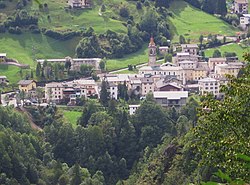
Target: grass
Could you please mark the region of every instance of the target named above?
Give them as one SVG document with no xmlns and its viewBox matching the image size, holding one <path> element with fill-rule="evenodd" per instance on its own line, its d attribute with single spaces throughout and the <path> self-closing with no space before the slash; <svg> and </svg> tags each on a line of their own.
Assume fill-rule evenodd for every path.
<svg viewBox="0 0 250 185">
<path fill-rule="evenodd" d="M 11 66 L 1 65 L 0 63 L 0 76 L 6 76 L 10 83 L 12 84 L 16 84 L 19 80 L 23 79 L 20 73 L 20 68 L 15 66 Z M 24 69 L 26 70 L 22 70 L 23 76 L 24 77 L 26 73 L 30 73 L 30 70 L 28 70 Z"/>
<path fill-rule="evenodd" d="M 211 49 L 206 50 L 205 52 L 205 56 L 207 57 L 211 57 L 213 54 L 214 50 L 219 49 L 223 56 L 224 51 L 225 52 L 235 52 L 237 55 L 239 59 L 243 61 L 243 54 L 247 52 L 250 52 L 250 47 L 248 47 L 245 45 L 241 43 L 237 44 L 236 43 L 228 45 L 227 45 Z"/>
<path fill-rule="evenodd" d="M 186 38 L 190 38 L 192 42 L 197 42 L 199 41 L 199 37 L 201 34 L 205 36 L 205 35 L 212 34 L 218 34 L 222 35 L 231 36 L 235 35 L 235 33 L 239 31 L 239 30 L 230 25 L 216 17 L 206 13 L 198 9 L 193 7 L 184 1 L 176 0 L 171 3 L 170 10 L 171 12 L 172 10 L 173 17 L 170 17 L 170 21 L 171 23 L 170 28 L 175 35 L 173 39 L 174 41 L 175 42 L 179 40 L 179 36 L 182 35 Z"/>
<path fill-rule="evenodd" d="M 134 65 L 143 64 L 141 63 L 146 63 L 148 60 L 148 49 L 146 43 L 140 50 L 132 54 L 127 55 L 120 59 L 115 59 L 107 60 L 107 70 L 110 71 L 125 68 L 127 68 L 129 64 Z"/>
<path fill-rule="evenodd" d="M 77 121 L 79 117 L 80 117 L 82 113 L 77 111 L 67 111 L 65 110 L 64 109 L 63 114 L 65 121 L 71 124 L 72 124 L 73 128 L 76 128 L 77 126 Z"/>
</svg>

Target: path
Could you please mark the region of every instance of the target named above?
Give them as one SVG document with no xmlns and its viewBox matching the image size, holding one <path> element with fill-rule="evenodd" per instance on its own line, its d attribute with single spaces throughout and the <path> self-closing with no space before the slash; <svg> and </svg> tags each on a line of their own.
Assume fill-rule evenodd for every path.
<svg viewBox="0 0 250 185">
<path fill-rule="evenodd" d="M 24 113 L 27 117 L 30 124 L 32 128 L 33 129 L 39 131 L 43 131 L 42 128 L 35 124 L 32 117 L 30 113 L 28 112 L 27 111 L 24 107 L 17 107 L 16 110 L 18 110 L 20 112 Z"/>
</svg>

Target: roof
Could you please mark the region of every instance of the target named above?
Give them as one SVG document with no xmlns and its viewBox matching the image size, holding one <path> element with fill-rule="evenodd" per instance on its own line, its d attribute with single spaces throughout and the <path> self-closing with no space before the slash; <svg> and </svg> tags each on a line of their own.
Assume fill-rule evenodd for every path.
<svg viewBox="0 0 250 185">
<path fill-rule="evenodd" d="M 0 53 L 0 57 L 6 57 L 8 55 L 5 53 Z"/>
<path fill-rule="evenodd" d="M 248 4 L 248 0 L 235 0 L 235 3 L 243 4 L 247 3 L 245 4 Z"/>
<path fill-rule="evenodd" d="M 0 76 L 0 79 L 7 79 L 7 77 L 5 76 Z"/>
<path fill-rule="evenodd" d="M 212 62 L 220 61 L 221 62 L 225 61 L 226 63 L 226 58 L 209 58 L 209 61 Z"/>
<path fill-rule="evenodd" d="M 199 82 L 216 82 L 217 80 L 213 78 L 207 77 L 209 78 L 204 78 L 199 80 Z"/>
<path fill-rule="evenodd" d="M 195 61 L 191 61 L 186 60 L 178 62 L 180 64 L 193 63 L 197 63 Z"/>
<path fill-rule="evenodd" d="M 183 52 L 179 52 L 178 51 L 177 56 L 190 56 L 190 54 L 188 53 Z"/>
<path fill-rule="evenodd" d="M 32 83 L 32 82 L 36 82 L 33 80 L 20 80 L 18 83 L 18 85 L 28 85 Z"/>
<path fill-rule="evenodd" d="M 196 44 L 181 44 L 181 47 L 184 48 L 198 48 L 198 45 Z"/>
<path fill-rule="evenodd" d="M 153 83 L 154 82 L 152 78 L 142 78 L 141 81 L 143 83 Z"/>
<path fill-rule="evenodd" d="M 37 59 L 37 62 L 43 63 L 45 60 L 48 62 L 66 62 L 67 58 L 68 57 L 60 59 Z M 74 58 L 71 60 L 76 61 L 99 61 L 102 59 L 100 58 Z"/>
<path fill-rule="evenodd" d="M 62 87 L 63 87 L 63 84 L 61 83 L 54 82 L 46 84 L 46 87 L 49 88 Z"/>
<path fill-rule="evenodd" d="M 250 14 L 243 14 L 244 17 L 250 18 Z"/>
<path fill-rule="evenodd" d="M 138 70 L 143 71 L 174 71 L 183 70 L 183 68 L 174 66 L 154 66 L 156 67 L 148 66 L 144 66 L 142 67 Z"/>
<path fill-rule="evenodd" d="M 150 39 L 149 47 L 150 46 L 155 46 L 154 40 L 152 36 Z"/>
<path fill-rule="evenodd" d="M 167 46 L 161 46 L 159 47 L 160 51 L 162 49 L 169 49 L 169 47 Z"/>
<path fill-rule="evenodd" d="M 166 98 L 172 100 L 174 100 L 184 98 L 188 98 L 188 91 L 155 91 L 153 94 L 155 99 L 160 98 Z"/>
<path fill-rule="evenodd" d="M 140 105 L 129 105 L 129 108 L 136 108 L 140 107 Z"/>
</svg>

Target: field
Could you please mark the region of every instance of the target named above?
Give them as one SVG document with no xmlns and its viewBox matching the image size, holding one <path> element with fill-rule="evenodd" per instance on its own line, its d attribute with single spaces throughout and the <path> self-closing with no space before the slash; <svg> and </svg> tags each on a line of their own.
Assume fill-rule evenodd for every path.
<svg viewBox="0 0 250 185">
<path fill-rule="evenodd" d="M 77 121 L 79 117 L 80 117 L 82 113 L 77 111 L 68 111 L 64 110 L 63 113 L 64 118 L 66 122 L 70 123 L 73 127 L 74 128 L 76 128 L 77 124 Z"/>
<path fill-rule="evenodd" d="M 107 60 L 107 70 L 110 71 L 114 70 L 128 67 L 129 64 L 134 65 L 143 64 L 141 63 L 146 63 L 148 60 L 148 49 L 146 43 L 140 50 L 132 54 L 127 55 L 120 59 L 117 59 Z"/>
<path fill-rule="evenodd" d="M 173 15 L 174 16 L 170 18 L 171 23 L 170 27 L 172 31 L 175 35 L 173 39 L 174 41 L 175 42 L 179 40 L 179 36 L 182 35 L 186 38 L 190 38 L 192 42 L 197 42 L 199 41 L 199 37 L 202 33 L 204 35 L 213 34 L 217 34 L 230 36 L 235 35 L 235 33 L 240 30 L 235 28 L 221 20 L 198 9 L 191 6 L 185 2 L 178 0 L 174 0 L 170 7 L 170 11 L 172 11 Z"/>
<path fill-rule="evenodd" d="M 210 57 L 212 56 L 215 49 L 219 49 L 223 56 L 224 51 L 225 52 L 235 52 L 241 61 L 242 59 L 243 61 L 243 57 L 242 57 L 245 52 L 250 52 L 250 47 L 248 47 L 242 44 L 229 44 L 231 45 L 227 45 L 211 49 L 209 49 L 205 51 L 205 55 L 206 57 Z"/>
</svg>

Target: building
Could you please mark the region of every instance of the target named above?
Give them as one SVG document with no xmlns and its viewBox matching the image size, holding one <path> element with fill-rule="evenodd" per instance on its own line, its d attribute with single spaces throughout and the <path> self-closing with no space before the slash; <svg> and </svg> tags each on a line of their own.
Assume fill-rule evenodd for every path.
<svg viewBox="0 0 250 185">
<path fill-rule="evenodd" d="M 217 78 L 226 77 L 226 75 L 231 75 L 235 77 L 237 77 L 240 70 L 240 69 L 244 67 L 244 64 L 240 62 L 230 62 L 232 63 L 220 64 L 216 65 L 215 68 L 215 75 Z"/>
<path fill-rule="evenodd" d="M 243 30 L 247 30 L 249 25 L 250 25 L 250 14 L 243 14 L 242 18 L 241 16 L 240 19 L 240 26 L 241 26 Z"/>
<path fill-rule="evenodd" d="M 72 8 L 84 8 L 92 6 L 91 5 L 91 4 L 90 0 L 68 0 L 67 2 L 68 6 L 70 6 Z"/>
<path fill-rule="evenodd" d="M 159 49 L 159 53 L 162 55 L 164 55 L 168 53 L 169 51 L 169 47 L 167 46 L 160 46 Z"/>
<path fill-rule="evenodd" d="M 181 44 L 182 52 L 185 53 L 189 53 L 191 55 L 197 55 L 198 54 L 198 50 L 199 48 L 197 44 Z"/>
<path fill-rule="evenodd" d="M 140 106 L 141 105 L 129 105 L 129 113 L 130 115 L 134 115 L 136 111 Z"/>
<path fill-rule="evenodd" d="M 0 84 L 7 84 L 8 82 L 7 77 L 5 76 L 0 76 Z"/>
<path fill-rule="evenodd" d="M 112 83 L 109 83 L 108 86 L 108 91 L 110 94 L 110 98 L 113 99 L 117 100 L 118 98 L 118 86 Z"/>
<path fill-rule="evenodd" d="M 148 66 L 158 66 L 158 64 L 156 64 L 156 60 L 157 50 L 156 52 L 157 48 L 156 45 L 155 45 L 153 37 L 151 37 L 150 40 L 150 42 L 148 46 L 148 54 L 149 58 L 148 62 Z"/>
<path fill-rule="evenodd" d="M 6 58 L 7 58 L 7 54 L 5 53 L 0 53 L 0 62 L 5 62 Z"/>
<path fill-rule="evenodd" d="M 57 63 L 66 64 L 64 63 L 69 62 L 71 63 L 71 67 L 70 70 L 79 71 L 80 71 L 81 64 L 82 65 L 88 65 L 92 66 L 94 70 L 98 73 L 101 72 L 100 66 L 99 66 L 101 59 L 99 58 L 75 58 L 67 57 L 63 59 L 50 59 L 44 60 L 46 59 L 40 59 L 36 61 L 42 64 L 40 65 L 43 65 L 44 61 L 46 61 L 52 63 Z"/>
<path fill-rule="evenodd" d="M 88 97 L 97 95 L 98 97 L 98 90 L 97 85 L 96 85 L 94 80 L 90 80 L 80 79 L 81 80 L 76 80 L 68 82 L 59 82 L 61 83 L 55 82 L 49 83 L 45 85 L 45 98 L 47 101 L 47 102 L 51 101 L 55 102 L 59 102 L 64 99 L 68 100 L 69 101 L 74 100 L 74 99 L 83 97 L 86 98 Z"/>
<path fill-rule="evenodd" d="M 28 92 L 32 90 L 36 89 L 36 82 L 33 80 L 22 80 L 18 82 L 20 92 L 21 91 L 23 91 L 27 93 Z"/>
<path fill-rule="evenodd" d="M 145 96 L 149 93 L 154 91 L 154 87 L 155 87 L 154 81 L 152 77 L 145 77 L 141 79 L 142 86 L 141 91 L 141 95 L 144 96 Z"/>
<path fill-rule="evenodd" d="M 234 0 L 234 13 L 237 14 L 247 14 L 248 12 L 248 0 Z"/>
<path fill-rule="evenodd" d="M 209 94 L 213 94 L 214 96 L 218 96 L 219 94 L 219 85 L 220 87 L 219 81 L 213 78 L 208 78 L 210 77 L 206 78 L 205 78 L 198 81 L 199 91 L 201 95 Z"/>
<path fill-rule="evenodd" d="M 224 64 L 228 61 L 227 60 L 226 58 L 209 58 L 208 62 L 208 66 L 210 71 L 214 71 L 215 70 L 215 66 L 219 64 Z"/>
<path fill-rule="evenodd" d="M 188 95 L 188 91 L 155 91 L 153 94 L 154 98 L 158 104 L 159 104 L 164 107 L 175 106 L 175 107 L 179 107 L 185 105 L 187 101 Z"/>
<path fill-rule="evenodd" d="M 190 53 L 184 52 L 178 52 L 175 57 L 172 58 L 173 63 L 177 65 L 178 65 L 179 62 L 184 61 L 193 61 L 198 62 L 199 60 L 199 56 L 197 55 L 191 55 Z"/>
<path fill-rule="evenodd" d="M 183 68 L 184 69 L 193 69 L 197 68 L 197 64 L 199 64 L 195 61 L 191 61 L 186 60 L 178 62 L 178 66 Z"/>
<path fill-rule="evenodd" d="M 169 83 L 164 83 L 164 81 L 161 81 L 161 80 L 157 82 L 156 85 L 156 91 L 182 91 L 183 89 L 181 85 L 175 82 Z"/>
<path fill-rule="evenodd" d="M 197 68 L 193 70 L 193 81 L 197 81 L 203 78 L 206 78 L 208 75 L 209 71 L 207 69 L 203 68 Z"/>
</svg>

